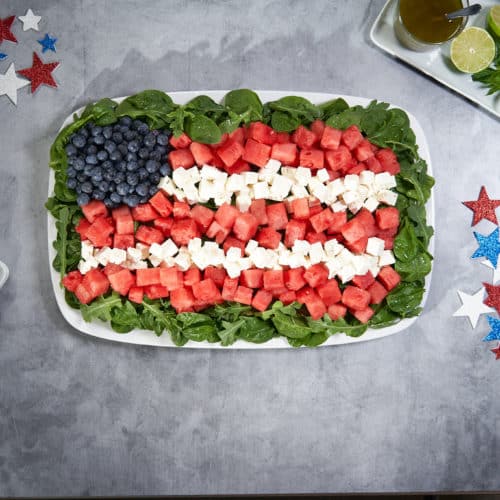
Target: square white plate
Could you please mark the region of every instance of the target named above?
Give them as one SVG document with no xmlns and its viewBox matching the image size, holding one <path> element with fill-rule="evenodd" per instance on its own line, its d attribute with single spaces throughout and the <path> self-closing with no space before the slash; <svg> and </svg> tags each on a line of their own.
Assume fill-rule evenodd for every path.
<svg viewBox="0 0 500 500">
<path fill-rule="evenodd" d="M 73 309 L 66 303 L 63 289 L 60 285 L 60 274 L 54 270 L 51 264 L 56 255 L 52 243 L 56 239 L 57 233 L 55 225 L 55 219 L 48 212 L 48 245 L 49 263 L 53 288 L 57 303 L 64 317 L 72 327 L 84 333 L 108 340 L 142 345 L 163 346 L 174 346 L 168 333 L 164 332 L 162 336 L 158 337 L 152 331 L 142 330 L 135 330 L 126 334 L 119 334 L 113 331 L 109 324 L 101 321 L 85 322 L 82 317 L 79 310 Z M 371 99 L 350 96 L 320 93 L 281 91 L 256 91 L 263 102 L 276 100 L 288 95 L 295 95 L 304 97 L 315 103 L 321 103 L 339 97 L 345 99 L 350 106 L 359 105 L 365 106 L 370 103 Z M 397 333 L 407 328 L 415 322 L 417 317 L 404 319 L 395 325 L 380 329 L 369 329 L 360 337 L 350 337 L 343 334 L 337 334 L 329 337 L 323 345 L 332 345 L 368 341 Z M 206 342 L 196 342 L 190 341 L 183 347 L 196 348 L 221 348 L 225 349 L 246 348 L 258 349 L 279 348 L 291 348 L 285 338 L 274 338 L 263 344 L 255 344 L 240 340 L 236 341 L 233 345 L 226 347 Z M 428 163 L 428 174 L 432 175 L 431 161 L 427 143 L 423 130 L 414 116 L 408 113 L 411 126 L 416 136 L 420 156 Z M 219 103 L 228 91 L 189 91 L 168 93 L 177 104 L 184 104 L 201 93 L 211 97 Z M 434 207 L 433 194 L 427 205 L 427 224 L 434 226 Z M 49 196 L 53 196 L 54 180 L 54 171 L 51 169 L 49 177 Z M 426 289 L 421 306 L 425 304 L 431 281 L 431 273 L 426 278 Z M 63 123 L 62 128 L 74 121 L 72 112 Z M 429 252 L 433 253 L 434 244 L 432 239 Z M 125 98 L 114 98 L 118 102 Z M 83 108 L 76 111 L 79 115 Z"/>
<path fill-rule="evenodd" d="M 428 52 L 418 52 L 408 49 L 401 44 L 394 33 L 393 22 L 396 14 L 397 0 L 388 0 L 379 14 L 372 27 L 370 33 L 371 39 L 375 45 L 392 55 L 402 60 L 429 76 L 484 108 L 496 116 L 500 118 L 500 95 L 486 95 L 487 89 L 478 82 L 472 81 L 470 74 L 462 73 L 455 69 L 449 57 L 449 46 L 451 42 L 446 43 L 441 47 Z M 468 19 L 468 26 L 474 25 L 485 28 L 486 24 L 486 17 L 489 8 L 498 3 L 493 0 L 483 0 L 481 3 L 483 7 L 479 14 Z"/>
</svg>

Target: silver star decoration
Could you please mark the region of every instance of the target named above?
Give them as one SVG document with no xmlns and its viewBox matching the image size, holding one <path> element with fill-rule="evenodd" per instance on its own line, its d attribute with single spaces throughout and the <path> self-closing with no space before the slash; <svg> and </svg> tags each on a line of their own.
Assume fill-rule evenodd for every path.
<svg viewBox="0 0 500 500">
<path fill-rule="evenodd" d="M 23 24 L 23 31 L 27 31 L 31 29 L 37 31 L 39 31 L 38 25 L 41 19 L 41 16 L 39 16 L 35 15 L 31 9 L 28 9 L 28 10 L 24 16 L 19 16 L 18 18 Z"/>
<path fill-rule="evenodd" d="M 467 316 L 473 328 L 477 326 L 479 315 L 496 311 L 483 303 L 485 289 L 481 288 L 474 294 L 470 295 L 459 290 L 457 292 L 462 303 L 462 305 L 452 316 Z"/>
<path fill-rule="evenodd" d="M 500 261 L 496 268 L 494 267 L 490 261 L 486 259 L 486 260 L 481 261 L 481 264 L 491 269 L 493 269 L 493 279 L 492 283 L 494 284 L 500 280 Z"/>
<path fill-rule="evenodd" d="M 5 95 L 11 100 L 14 105 L 17 105 L 17 90 L 29 84 L 29 80 L 24 79 L 17 76 L 15 68 L 14 63 L 11 63 L 6 73 L 2 75 L 0 73 L 0 96 Z"/>
</svg>

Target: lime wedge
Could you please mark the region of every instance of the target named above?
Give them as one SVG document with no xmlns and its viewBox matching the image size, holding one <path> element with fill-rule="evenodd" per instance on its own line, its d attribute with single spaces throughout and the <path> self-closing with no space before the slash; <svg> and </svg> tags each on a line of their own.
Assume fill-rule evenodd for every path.
<svg viewBox="0 0 500 500">
<path fill-rule="evenodd" d="M 491 7 L 488 14 L 487 19 L 487 24 L 490 29 L 496 36 L 500 37 L 500 5 L 496 5 Z"/>
<path fill-rule="evenodd" d="M 452 41 L 450 54 L 452 62 L 458 70 L 467 73 L 475 73 L 481 71 L 489 66 L 495 57 L 495 42 L 489 33 L 484 29 L 476 27 L 468 27 Z"/>
</svg>

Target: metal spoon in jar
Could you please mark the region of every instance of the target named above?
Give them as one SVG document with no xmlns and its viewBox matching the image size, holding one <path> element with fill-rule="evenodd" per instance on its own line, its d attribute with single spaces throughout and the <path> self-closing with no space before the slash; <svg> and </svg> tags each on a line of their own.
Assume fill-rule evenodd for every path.
<svg viewBox="0 0 500 500">
<path fill-rule="evenodd" d="M 479 4 L 474 4 L 472 5 L 467 7 L 453 12 L 444 14 L 445 18 L 450 21 L 457 18 L 464 17 L 477 14 L 481 9 L 483 7 Z"/>
</svg>

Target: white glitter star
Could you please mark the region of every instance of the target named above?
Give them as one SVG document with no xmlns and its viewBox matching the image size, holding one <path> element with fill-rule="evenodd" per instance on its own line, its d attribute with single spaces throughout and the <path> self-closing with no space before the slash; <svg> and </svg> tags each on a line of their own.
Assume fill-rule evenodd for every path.
<svg viewBox="0 0 500 500">
<path fill-rule="evenodd" d="M 495 269 L 492 264 L 488 259 L 481 261 L 481 264 L 491 269 L 493 269 L 493 279 L 492 283 L 494 284 L 500 280 L 500 262 Z"/>
<path fill-rule="evenodd" d="M 18 18 L 23 24 L 23 31 L 27 31 L 31 29 L 37 31 L 39 31 L 38 24 L 41 20 L 41 16 L 39 16 L 35 15 L 31 9 L 28 9 L 28 10 L 24 16 L 19 16 Z"/>
<path fill-rule="evenodd" d="M 17 90 L 29 84 L 29 80 L 22 79 L 17 76 L 15 68 L 14 63 L 11 63 L 6 73 L 2 75 L 0 73 L 0 96 L 5 95 L 11 100 L 14 105 L 17 105 Z"/>
<path fill-rule="evenodd" d="M 465 293 L 459 290 L 457 292 L 463 305 L 452 315 L 455 316 L 467 316 L 473 328 L 477 326 L 480 315 L 485 313 L 494 312 L 495 310 L 483 304 L 485 288 L 482 288 L 475 293 L 471 295 Z"/>
</svg>

